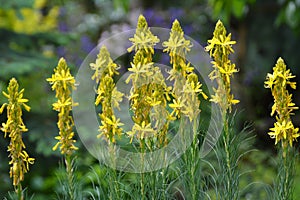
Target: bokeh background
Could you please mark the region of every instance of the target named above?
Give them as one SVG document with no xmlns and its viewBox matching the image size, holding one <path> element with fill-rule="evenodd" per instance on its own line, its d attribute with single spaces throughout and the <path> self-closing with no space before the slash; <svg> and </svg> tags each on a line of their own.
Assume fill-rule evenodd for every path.
<svg viewBox="0 0 300 200">
<path fill-rule="evenodd" d="M 270 91 L 264 88 L 264 81 L 267 73 L 271 71 L 278 57 L 282 57 L 287 65 L 296 76 L 295 80 L 299 85 L 300 69 L 300 0 L 195 0 L 175 1 L 165 0 L 161 1 L 145 0 L 11 0 L 0 0 L 0 90 L 6 90 L 8 82 L 11 77 L 16 77 L 21 85 L 25 90 L 25 97 L 30 99 L 29 105 L 33 108 L 30 113 L 24 113 L 24 120 L 29 130 L 24 136 L 24 140 L 30 155 L 36 158 L 35 163 L 26 175 L 24 185 L 28 186 L 35 199 L 47 199 L 60 189 L 57 182 L 58 164 L 61 159 L 60 153 L 52 151 L 52 147 L 56 143 L 54 137 L 58 132 L 56 125 L 56 112 L 52 111 L 51 103 L 55 101 L 54 95 L 45 79 L 50 77 L 60 57 L 65 57 L 74 75 L 82 62 L 88 54 L 102 39 L 119 32 L 135 28 L 138 16 L 142 13 L 146 18 L 150 26 L 170 28 L 174 19 L 179 20 L 185 33 L 204 46 L 211 37 L 217 19 L 221 19 L 237 44 L 234 47 L 235 53 L 232 59 L 239 69 L 239 73 L 235 75 L 233 90 L 240 103 L 237 107 L 238 112 L 236 129 L 242 129 L 246 123 L 251 123 L 255 140 L 251 148 L 258 150 L 243 158 L 241 167 L 252 171 L 241 180 L 244 185 L 256 181 L 271 185 L 276 175 L 276 162 L 274 158 L 276 154 L 274 143 L 267 134 L 269 128 L 273 126 L 274 120 L 270 115 L 273 100 Z M 8 140 L 1 132 L 0 139 L 0 198 L 6 196 L 8 191 L 13 190 L 9 174 L 7 151 Z M 90 165 L 102 173 L 98 163 L 86 150 L 78 139 L 77 145 L 80 149 L 78 153 L 78 175 L 88 186 L 89 182 Z M 296 181 L 295 197 L 300 199 L 300 165 L 298 161 Z M 294 101 L 299 107 L 300 103 L 300 90 L 292 91 Z M 300 126 L 300 114 L 298 110 L 293 118 L 295 126 Z M 6 121 L 6 117 L 4 113 L 0 117 L 0 123 Z M 0 103 L 4 102 L 5 98 L 1 94 Z"/>
</svg>

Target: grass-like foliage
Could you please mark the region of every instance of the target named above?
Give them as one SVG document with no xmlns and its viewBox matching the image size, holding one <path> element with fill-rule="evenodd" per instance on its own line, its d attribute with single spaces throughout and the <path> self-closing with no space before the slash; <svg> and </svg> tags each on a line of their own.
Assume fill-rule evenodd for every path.
<svg viewBox="0 0 300 200">
<path fill-rule="evenodd" d="M 61 160 L 63 161 L 59 163 L 59 169 L 56 174 L 58 182 L 59 182 L 57 191 L 56 192 L 56 199 L 61 200 L 71 200 L 69 199 L 83 200 L 84 198 L 84 194 L 82 190 L 82 184 L 78 179 L 75 173 L 76 169 L 77 169 L 76 164 L 76 157 L 75 157 L 71 160 L 67 162 L 71 165 L 67 167 L 66 160 Z M 69 173 L 67 168 L 70 168 L 72 171 L 72 173 Z"/>
</svg>

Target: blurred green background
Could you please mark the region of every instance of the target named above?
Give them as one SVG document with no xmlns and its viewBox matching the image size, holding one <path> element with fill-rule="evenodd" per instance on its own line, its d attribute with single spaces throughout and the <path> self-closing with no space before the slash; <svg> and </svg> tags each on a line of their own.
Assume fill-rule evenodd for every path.
<svg viewBox="0 0 300 200">
<path fill-rule="evenodd" d="M 32 108 L 31 113 L 24 113 L 24 121 L 30 131 L 24 134 L 24 139 L 29 155 L 36 158 L 35 164 L 31 166 L 30 171 L 25 177 L 24 185 L 28 186 L 30 194 L 35 194 L 36 199 L 48 198 L 59 190 L 56 176 L 58 163 L 61 159 L 60 154 L 51 150 L 55 142 L 54 137 L 58 132 L 56 125 L 56 112 L 52 111 L 51 103 L 55 101 L 54 95 L 45 79 L 51 76 L 60 56 L 65 57 L 74 75 L 84 59 L 100 40 L 112 34 L 135 28 L 137 19 L 141 13 L 145 16 L 150 26 L 170 28 L 174 19 L 178 19 L 183 27 L 184 32 L 204 46 L 211 37 L 217 20 L 221 19 L 237 44 L 234 47 L 235 53 L 232 58 L 239 68 L 239 72 L 235 77 L 233 88 L 234 93 L 241 103 L 237 107 L 239 112 L 237 129 L 242 129 L 245 123 L 251 122 L 255 141 L 252 148 L 259 150 L 245 157 L 241 165 L 244 170 L 253 170 L 242 179 L 242 186 L 255 181 L 271 184 L 274 180 L 276 162 L 273 157 L 277 152 L 273 142 L 267 134 L 269 128 L 273 126 L 274 119 L 270 117 L 271 108 L 273 101 L 270 91 L 264 88 L 264 81 L 267 73 L 271 71 L 278 57 L 282 56 L 293 74 L 297 75 L 296 81 L 299 85 L 300 69 L 300 59 L 299 55 L 300 39 L 300 0 L 207 0 L 163 1 L 141 0 L 44 0 L 0 0 L 0 90 L 5 90 L 10 78 L 16 76 L 22 88 L 25 88 L 25 97 L 30 99 L 29 104 Z M 8 191 L 13 191 L 9 173 L 7 146 L 9 141 L 1 135 L 0 140 L 0 198 L 6 196 Z M 78 138 L 77 145 L 80 149 L 78 153 L 79 162 L 78 169 L 78 177 L 85 177 L 91 166 L 98 166 L 97 162 L 86 150 Z M 296 179 L 295 197 L 300 199 L 300 166 L 299 161 Z M 296 105 L 300 105 L 300 90 L 293 92 L 293 99 Z M 300 125 L 300 113 L 298 111 L 293 118 L 295 126 Z M 6 117 L 4 113 L 0 117 L 0 123 L 6 121 Z M 6 101 L 1 94 L 0 103 Z"/>
</svg>

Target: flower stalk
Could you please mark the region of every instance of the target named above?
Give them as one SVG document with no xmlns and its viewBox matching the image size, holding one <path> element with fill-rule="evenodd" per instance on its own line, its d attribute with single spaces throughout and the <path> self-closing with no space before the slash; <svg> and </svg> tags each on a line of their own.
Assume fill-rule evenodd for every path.
<svg viewBox="0 0 300 200">
<path fill-rule="evenodd" d="M 51 78 L 47 78 L 47 80 L 52 86 L 52 90 L 55 90 L 56 94 L 57 102 L 52 104 L 54 110 L 58 112 L 58 120 L 57 124 L 59 131 L 59 135 L 54 138 L 58 141 L 53 148 L 53 152 L 59 148 L 62 155 L 64 155 L 68 184 L 68 191 L 69 199 L 74 200 L 75 198 L 75 190 L 73 181 L 74 174 L 74 170 L 72 166 L 72 154 L 78 149 L 75 145 L 76 140 L 74 138 L 74 134 L 73 129 L 74 123 L 71 115 L 72 107 L 78 105 L 72 101 L 71 94 L 73 89 L 76 89 L 75 84 L 75 78 L 71 74 L 66 62 L 64 58 L 61 58 L 58 63 L 57 67 L 55 68 Z"/>
<path fill-rule="evenodd" d="M 136 32 L 133 38 L 128 39 L 132 42 L 132 46 L 127 49 L 130 52 L 135 51 L 134 58 L 130 68 L 128 69 L 131 73 L 126 81 L 126 83 L 132 82 L 132 89 L 129 97 L 131 104 L 131 108 L 133 112 L 133 117 L 134 125 L 131 131 L 127 132 L 127 136 L 131 137 L 131 142 L 135 136 L 135 138 L 140 141 L 140 146 L 142 151 L 146 151 L 146 148 L 151 151 L 158 147 L 163 146 L 167 143 L 166 135 L 168 130 L 169 122 L 165 120 L 168 115 L 168 111 L 165 109 L 169 95 L 168 88 L 164 80 L 164 78 L 159 68 L 151 61 L 154 54 L 154 46 L 160 41 L 156 36 L 152 34 L 144 16 L 140 15 L 138 20 Z M 159 141 L 159 145 L 153 146 L 153 140 Z M 150 126 L 153 121 L 154 126 Z"/>
<path fill-rule="evenodd" d="M 225 165 L 223 165 L 222 173 L 226 175 L 224 181 L 227 182 L 223 185 L 224 189 L 224 198 L 232 200 L 234 199 L 238 199 L 238 176 L 236 176 L 236 158 L 231 154 L 234 150 L 230 143 L 234 136 L 232 132 L 229 127 L 229 115 L 232 110 L 232 105 L 239 103 L 239 100 L 234 99 L 234 96 L 231 92 L 231 79 L 234 74 L 238 72 L 236 68 L 234 62 L 233 64 L 229 58 L 230 54 L 235 53 L 232 47 L 236 42 L 231 40 L 231 36 L 230 32 L 227 36 L 226 30 L 224 26 L 221 21 L 218 21 L 215 27 L 213 34 L 213 38 L 208 41 L 208 46 L 205 47 L 205 49 L 210 55 L 213 59 L 212 64 L 213 70 L 208 77 L 213 81 L 215 80 L 217 83 L 217 88 L 213 88 L 214 94 L 210 100 L 211 101 L 219 105 L 223 118 L 224 125 L 223 129 L 222 142 L 222 147 L 225 152 L 225 156 L 224 160 Z"/>
<path fill-rule="evenodd" d="M 2 123 L 1 130 L 5 133 L 4 137 L 8 136 L 10 138 L 10 142 L 8 148 L 9 156 L 11 159 L 9 163 L 10 167 L 10 176 L 13 180 L 13 184 L 14 188 L 19 200 L 23 200 L 24 199 L 21 182 L 24 180 L 24 174 L 29 171 L 29 164 L 33 164 L 35 159 L 34 158 L 30 158 L 28 154 L 25 150 L 25 144 L 23 143 L 22 136 L 23 133 L 28 131 L 23 121 L 22 116 L 23 112 L 22 111 L 23 108 L 29 112 L 31 108 L 26 104 L 29 100 L 24 98 L 23 99 L 24 89 L 19 90 L 19 85 L 16 79 L 12 77 L 7 88 L 7 92 L 2 92 L 4 96 L 8 99 L 8 102 L 3 104 L 0 109 L 1 114 L 6 106 L 7 112 L 7 123 Z"/>
<path fill-rule="evenodd" d="M 96 84 L 98 84 L 97 93 L 97 97 L 95 101 L 95 106 L 101 105 L 102 110 L 99 116 L 101 120 L 101 126 L 99 126 L 99 133 L 97 137 L 99 138 L 103 136 L 110 145 L 116 143 L 116 139 L 120 137 L 123 131 L 121 127 L 124 124 L 120 122 L 120 119 L 115 116 L 112 109 L 116 108 L 120 109 L 119 106 L 119 102 L 121 102 L 124 94 L 118 91 L 113 79 L 114 75 L 119 75 L 118 71 L 119 67 L 115 64 L 111 58 L 109 53 L 106 47 L 102 46 L 95 62 L 90 64 L 91 69 L 95 71 L 92 77 L 92 80 L 95 80 Z"/>
<path fill-rule="evenodd" d="M 126 81 L 127 85 L 131 80 L 132 84 L 132 87 L 129 98 L 131 103 L 130 104 L 133 114 L 132 118 L 134 123 L 132 130 L 127 132 L 127 134 L 131 139 L 131 143 L 135 137 L 139 141 L 141 153 L 141 168 L 144 169 L 144 154 L 147 149 L 151 151 L 154 147 L 152 142 L 154 138 L 158 136 L 157 132 L 155 130 L 151 125 L 151 107 L 165 102 L 163 91 L 163 89 L 156 87 L 161 87 L 155 79 L 161 79 L 162 76 L 158 67 L 155 67 L 152 59 L 154 52 L 154 47 L 159 41 L 157 36 L 153 35 L 144 16 L 140 15 L 138 19 L 136 31 L 133 38 L 128 39 L 132 42 L 132 46 L 127 49 L 128 53 L 135 51 L 134 58 L 130 68 L 128 69 L 131 73 Z M 145 184 L 145 173 L 140 173 L 140 185 L 141 199 L 146 199 Z M 153 93 L 152 91 L 157 91 Z"/>
<path fill-rule="evenodd" d="M 191 146 L 184 156 L 185 167 L 187 171 L 186 181 L 188 184 L 186 188 L 191 196 L 190 198 L 194 200 L 199 199 L 199 181 L 197 175 L 195 166 L 199 163 L 198 159 L 200 159 L 199 155 L 197 126 L 199 121 L 200 107 L 200 103 L 199 94 L 205 99 L 208 98 L 202 90 L 202 84 L 198 81 L 198 77 L 194 71 L 194 67 L 190 63 L 186 61 L 186 54 L 190 51 L 192 44 L 189 40 L 185 39 L 183 31 L 177 19 L 173 23 L 168 41 L 163 42 L 163 47 L 166 47 L 163 51 L 168 53 L 170 57 L 170 64 L 172 64 L 172 69 L 170 70 L 168 79 L 175 82 L 171 91 L 173 102 L 168 106 L 174 110 L 168 116 L 169 120 L 182 119 L 186 125 L 185 117 L 193 124 L 192 127 L 193 136 Z M 185 131 L 179 131 L 183 140 L 190 136 Z"/>
<path fill-rule="evenodd" d="M 291 117 L 294 110 L 298 109 L 292 101 L 292 94 L 289 94 L 287 87 L 291 87 L 292 89 L 296 89 L 296 82 L 292 82 L 291 79 L 295 77 L 286 66 L 283 59 L 279 58 L 276 64 L 273 68 L 273 73 L 268 73 L 266 79 L 265 83 L 265 87 L 270 89 L 274 98 L 274 103 L 272 109 L 271 116 L 275 115 L 276 121 L 273 128 L 270 128 L 270 132 L 268 133 L 272 139 L 275 139 L 275 145 L 280 143 L 280 152 L 279 177 L 276 183 L 277 191 L 277 199 L 292 199 L 293 185 L 293 178 L 295 167 L 294 165 L 295 161 L 295 151 L 293 148 L 293 143 L 300 136 L 299 132 L 299 128 L 295 128 L 292 122 Z"/>
<path fill-rule="evenodd" d="M 100 49 L 95 62 L 90 64 L 91 69 L 95 71 L 92 78 L 98 85 L 97 92 L 97 97 L 95 101 L 95 106 L 99 106 L 101 103 L 101 111 L 99 115 L 101 122 L 98 130 L 100 133 L 96 136 L 99 138 L 103 138 L 107 141 L 109 154 L 112 156 L 112 163 L 115 167 L 117 163 L 116 157 L 117 158 L 115 146 L 114 146 L 117 141 L 121 136 L 124 130 L 120 127 L 125 124 L 120 122 L 120 119 L 115 116 L 113 110 L 115 108 L 119 109 L 119 102 L 121 102 L 124 94 L 118 91 L 116 86 L 114 82 L 114 75 L 118 75 L 120 73 L 118 71 L 119 67 L 111 58 L 106 46 L 102 46 Z M 119 183 L 117 179 L 117 172 L 115 169 L 111 169 L 111 174 L 109 175 L 110 181 L 114 183 L 111 187 L 111 191 L 109 194 L 109 199 L 121 199 L 120 194 Z"/>
</svg>

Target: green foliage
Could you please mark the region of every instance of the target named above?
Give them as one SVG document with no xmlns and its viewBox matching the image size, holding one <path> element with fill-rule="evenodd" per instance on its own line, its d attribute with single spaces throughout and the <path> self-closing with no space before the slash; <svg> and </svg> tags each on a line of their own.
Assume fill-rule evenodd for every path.
<svg viewBox="0 0 300 200">
<path fill-rule="evenodd" d="M 220 19 L 225 22 L 224 23 L 228 24 L 230 21 L 230 19 L 232 16 L 238 19 L 242 19 L 248 11 L 250 5 L 256 2 L 256 0 L 225 0 L 227 1 L 221 0 L 208 0 L 209 5 L 211 5 L 212 9 L 212 17 L 215 19 Z"/>
<path fill-rule="evenodd" d="M 298 35 L 300 32 L 300 27 L 299 29 L 300 19 L 300 2 L 295 0 L 288 0 L 286 1 L 278 1 L 281 2 L 279 5 L 281 7 L 280 11 L 276 20 L 276 25 L 279 26 L 283 24 L 286 24 L 294 30 Z"/>
<path fill-rule="evenodd" d="M 34 2 L 34 0 L 21 1 L 19 0 L 11 0 L 9 1 L 1 0 L 1 8 L 4 9 L 18 9 L 26 7 L 32 7 L 32 6 Z"/>
<path fill-rule="evenodd" d="M 125 11 L 126 12 L 130 11 L 129 10 L 130 2 L 129 0 L 113 0 L 114 7 L 117 9 L 121 9 Z"/>
<path fill-rule="evenodd" d="M 76 157 L 75 157 L 67 164 L 70 164 L 70 166 L 67 165 L 65 168 L 65 163 L 61 163 L 60 166 L 59 170 L 57 174 L 57 178 L 59 183 L 59 186 L 56 191 L 57 191 L 57 199 L 62 200 L 84 200 L 83 195 L 82 186 L 81 188 L 82 183 L 81 183 L 76 175 Z M 67 170 L 68 172 L 68 167 L 72 168 L 73 173 L 66 173 Z"/>
</svg>

